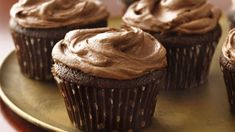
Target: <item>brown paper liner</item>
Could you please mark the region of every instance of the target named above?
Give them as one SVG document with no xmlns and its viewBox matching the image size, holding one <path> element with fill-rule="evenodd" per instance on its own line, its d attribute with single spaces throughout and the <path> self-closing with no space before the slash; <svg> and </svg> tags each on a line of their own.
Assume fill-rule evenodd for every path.
<svg viewBox="0 0 235 132">
<path fill-rule="evenodd" d="M 63 28 L 43 30 L 41 29 L 26 29 L 17 24 L 12 20 L 10 24 L 11 24 L 11 30 L 12 38 L 13 38 L 16 50 L 18 62 L 19 63 L 21 72 L 27 77 L 37 80 L 51 80 L 52 78 L 51 70 L 52 62 L 51 53 L 52 49 L 57 42 L 62 39 L 67 32 L 73 29 L 80 28 L 89 28 L 100 27 L 104 27 L 108 24 L 107 23 L 106 21 L 102 21 L 98 23 L 91 25 L 81 27 L 77 26 Z"/>
<path fill-rule="evenodd" d="M 64 98 L 64 99 L 69 117 L 72 123 L 78 128 L 85 131 L 137 131 L 145 127 L 150 125 L 152 117 L 154 113 L 157 99 L 157 95 L 159 90 L 160 81 L 156 81 L 153 83 L 145 85 L 140 87 L 132 88 L 125 88 L 119 89 L 90 87 L 79 85 L 75 83 L 72 83 L 62 79 L 59 79 L 59 77 L 54 75 L 57 82 L 59 88 Z"/>
<path fill-rule="evenodd" d="M 51 54 L 52 49 L 55 44 L 60 39 L 55 40 L 43 38 L 29 36 L 15 32 L 13 32 L 12 35 L 15 45 L 17 56 L 20 67 L 21 72 L 26 76 L 30 78 L 32 78 L 36 80 L 48 80 L 52 79 L 51 68 L 52 63 Z"/>
<path fill-rule="evenodd" d="M 220 24 L 218 24 L 215 29 L 205 34 L 196 34 L 198 35 L 192 34 L 185 35 L 175 34 L 167 34 L 151 33 L 157 40 L 163 44 L 167 51 L 167 59 L 168 65 L 166 78 L 165 83 L 165 90 L 176 90 L 193 88 L 205 83 L 207 81 L 208 75 L 209 70 L 212 58 L 222 32 Z"/>
<path fill-rule="evenodd" d="M 166 85 L 165 87 L 167 90 L 172 89 L 182 89 L 193 88 L 205 83 L 207 80 L 210 64 L 213 57 L 214 52 L 217 45 L 217 40 L 216 42 L 212 42 L 207 44 L 200 44 L 189 47 L 166 47 L 167 51 L 168 66 L 167 70 L 166 81 Z"/>
<path fill-rule="evenodd" d="M 220 58 L 220 62 L 221 70 L 223 73 L 224 81 L 225 83 L 228 96 L 228 100 L 230 105 L 230 108 L 233 113 L 235 113 L 235 65 L 230 64 L 222 55 Z"/>
</svg>

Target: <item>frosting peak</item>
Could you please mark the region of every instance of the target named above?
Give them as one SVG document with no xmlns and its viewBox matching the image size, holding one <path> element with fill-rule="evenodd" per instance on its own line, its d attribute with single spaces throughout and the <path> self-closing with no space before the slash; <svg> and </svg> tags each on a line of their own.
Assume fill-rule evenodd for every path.
<svg viewBox="0 0 235 132">
<path fill-rule="evenodd" d="M 222 47 L 222 51 L 223 55 L 230 63 L 235 64 L 235 29 L 232 29 L 229 33 L 227 37 L 225 42 L 224 43 Z"/>
<path fill-rule="evenodd" d="M 70 67 L 77 69 L 95 76 L 106 78 L 116 79 L 120 80 L 131 79 L 136 78 L 145 74 L 152 71 L 157 70 L 163 69 L 167 66 L 166 57 L 166 52 L 164 48 L 158 41 L 148 34 L 139 29 L 131 27 L 120 28 L 122 29 L 107 28 L 89 29 L 79 30 L 75 30 L 67 33 L 64 39 L 56 44 L 52 52 L 52 56 L 55 62 L 60 62 Z"/>
<path fill-rule="evenodd" d="M 123 17 L 123 22 L 128 25 L 135 26 L 147 31 L 162 32 L 174 32 L 188 34 L 199 34 L 208 32 L 214 29 L 218 22 L 221 15 L 220 9 L 216 8 L 210 4 L 207 3 L 206 0 L 141 0 L 132 4 L 128 9 L 126 13 Z"/>
<path fill-rule="evenodd" d="M 84 25 L 85 24 L 90 24 L 96 22 L 100 20 L 105 19 L 109 16 L 109 14 L 105 8 L 98 0 L 19 0 L 19 2 L 14 5 L 13 6 L 10 12 L 12 18 L 19 24 L 24 27 L 35 28 L 54 28 L 58 27 L 71 25 L 78 24 Z"/>
</svg>

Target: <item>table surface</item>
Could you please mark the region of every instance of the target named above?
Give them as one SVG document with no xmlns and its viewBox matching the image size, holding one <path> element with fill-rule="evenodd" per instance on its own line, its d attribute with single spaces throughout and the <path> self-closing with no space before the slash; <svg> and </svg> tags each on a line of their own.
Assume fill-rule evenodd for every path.
<svg viewBox="0 0 235 132">
<path fill-rule="evenodd" d="M 0 131 L 8 131 L 6 132 L 22 131 L 46 131 L 42 129 L 34 125 L 33 125 L 21 118 L 13 112 L 3 103 L 1 99 L 0 100 Z M 12 4 L 16 2 L 18 0 L 0 0 L 0 41 L 1 39 L 0 48 L 0 63 L 1 65 L 4 60 L 4 59 L 14 48 L 13 42 L 10 35 L 8 26 L 9 14 L 9 10 Z M 218 5 L 223 9 L 227 9 L 230 3 L 229 0 L 222 1 L 220 0 L 209 0 L 212 2 Z M 107 7 L 110 9 L 117 11 L 117 8 Z M 107 2 L 106 4 L 110 4 L 109 0 L 103 0 Z M 117 13 L 115 14 L 119 14 L 121 13 Z"/>
</svg>

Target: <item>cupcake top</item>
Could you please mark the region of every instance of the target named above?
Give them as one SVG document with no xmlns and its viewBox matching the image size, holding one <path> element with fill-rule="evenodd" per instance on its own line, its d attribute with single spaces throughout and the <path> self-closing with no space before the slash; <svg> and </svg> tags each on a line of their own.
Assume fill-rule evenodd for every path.
<svg viewBox="0 0 235 132">
<path fill-rule="evenodd" d="M 96 0 L 20 0 L 15 4 L 13 5 L 10 12 L 11 18 L 12 18 L 20 25 L 24 27 L 31 28 L 55 28 L 60 27 L 77 24 L 84 25 L 91 24 L 100 20 L 105 19 L 109 16 L 109 14 L 104 6 L 105 5 L 102 5 L 100 1 Z"/>
<path fill-rule="evenodd" d="M 129 7 L 123 18 L 124 25 L 125 24 L 133 26 L 138 27 L 146 31 L 155 32 L 167 32 L 183 34 L 201 34 L 206 33 L 214 29 L 218 23 L 219 19 L 221 15 L 221 10 L 206 2 L 206 0 L 141 0 L 134 3 Z"/>
<path fill-rule="evenodd" d="M 224 43 L 222 47 L 222 51 L 223 55 L 230 63 L 235 64 L 235 29 L 232 29 L 229 33 L 227 37 L 225 42 Z"/>
<path fill-rule="evenodd" d="M 57 43 L 53 49 L 52 54 L 53 59 L 57 63 L 61 63 L 70 67 L 81 71 L 97 77 L 114 79 L 121 80 L 132 79 L 136 78 L 153 71 L 160 70 L 164 69 L 167 65 L 166 58 L 166 50 L 155 38 L 139 29 L 131 27 L 123 27 L 118 29 L 112 28 L 85 29 L 71 31 L 67 33 L 64 39 Z"/>
</svg>

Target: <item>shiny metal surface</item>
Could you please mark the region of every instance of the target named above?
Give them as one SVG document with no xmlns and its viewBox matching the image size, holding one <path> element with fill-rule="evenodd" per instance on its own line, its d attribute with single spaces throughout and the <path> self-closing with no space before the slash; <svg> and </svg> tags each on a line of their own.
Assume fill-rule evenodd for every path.
<svg viewBox="0 0 235 132">
<path fill-rule="evenodd" d="M 143 130 L 147 132 L 235 132 L 235 117 L 230 113 L 225 86 L 223 80 L 219 67 L 218 58 L 219 58 L 221 45 L 227 33 L 227 22 L 223 17 L 222 22 L 224 34 L 218 47 L 212 63 L 208 83 L 200 88 L 183 91 L 160 92 L 160 93 L 156 111 L 154 117 L 153 122 L 150 128 Z M 15 54 L 13 51 L 6 59 L 2 65 L 0 73 L 0 82 L 1 84 L 0 95 L 4 102 L 14 111 L 19 115 L 29 121 L 35 124 L 50 130 L 59 131 L 79 131 L 72 126 L 67 115 L 62 96 L 60 94 L 54 83 L 42 82 L 36 81 L 26 78 L 20 73 Z M 110 25 L 115 26 L 119 24 L 119 19 L 111 21 Z"/>
</svg>

